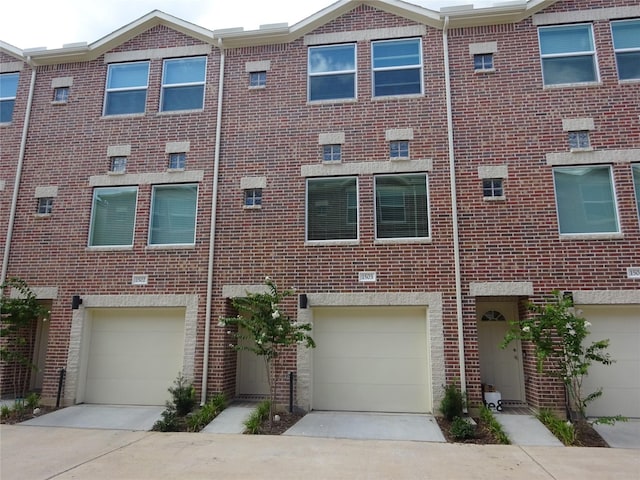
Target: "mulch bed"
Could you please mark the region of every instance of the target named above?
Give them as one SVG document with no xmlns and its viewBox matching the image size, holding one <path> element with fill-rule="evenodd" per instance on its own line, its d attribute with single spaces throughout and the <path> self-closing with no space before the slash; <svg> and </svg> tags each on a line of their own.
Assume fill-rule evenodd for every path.
<svg viewBox="0 0 640 480">
<path fill-rule="evenodd" d="M 300 413 L 279 412 L 280 421 L 276 422 L 272 422 L 272 427 L 269 426 L 269 420 L 265 419 L 262 423 L 258 434 L 267 435 L 280 435 L 300 420 L 305 415 Z"/>
<path fill-rule="evenodd" d="M 576 432 L 576 440 L 573 446 L 586 447 L 610 447 L 607 443 L 589 423 L 585 421 L 580 421 L 573 424 Z"/>
<path fill-rule="evenodd" d="M 32 410 L 26 409 L 20 413 L 20 411 L 12 410 L 11 414 L 7 417 L 3 417 L 0 422 L 2 424 L 15 424 L 20 423 L 56 410 L 58 410 L 54 407 L 40 406 L 39 408 L 40 410 L 38 414 L 33 414 Z"/>
<path fill-rule="evenodd" d="M 451 423 L 443 417 L 435 416 L 436 420 L 444 436 L 448 443 L 486 444 L 501 444 L 498 441 L 480 418 L 473 418 L 476 423 L 474 437 L 469 439 L 459 440 L 454 439 L 450 432 L 451 428 Z"/>
</svg>

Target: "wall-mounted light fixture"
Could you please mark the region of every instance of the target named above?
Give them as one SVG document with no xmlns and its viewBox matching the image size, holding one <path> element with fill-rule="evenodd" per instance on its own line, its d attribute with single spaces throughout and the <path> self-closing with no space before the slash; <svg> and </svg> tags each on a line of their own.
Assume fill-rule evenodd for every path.
<svg viewBox="0 0 640 480">
<path fill-rule="evenodd" d="M 82 298 L 78 295 L 74 295 L 72 298 L 72 309 L 75 310 L 79 309 L 79 307 L 83 302 Z"/>
<path fill-rule="evenodd" d="M 302 309 L 306 309 L 308 306 L 308 298 L 306 294 L 300 294 L 299 297 L 299 308 Z"/>
</svg>

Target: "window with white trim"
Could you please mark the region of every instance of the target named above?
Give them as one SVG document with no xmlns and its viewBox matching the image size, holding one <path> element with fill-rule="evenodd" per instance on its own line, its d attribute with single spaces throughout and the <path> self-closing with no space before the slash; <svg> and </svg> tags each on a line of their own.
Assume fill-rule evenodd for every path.
<svg viewBox="0 0 640 480">
<path fill-rule="evenodd" d="M 50 215 L 52 212 L 54 197 L 42 197 L 37 199 L 38 200 L 37 207 L 37 215 Z"/>
<path fill-rule="evenodd" d="M 126 172 L 127 160 L 127 156 L 115 156 L 111 157 L 110 166 L 110 173 L 118 173 L 122 174 Z"/>
<path fill-rule="evenodd" d="M 422 94 L 422 54 L 421 39 L 386 40 L 372 42 L 373 97 Z"/>
<path fill-rule="evenodd" d="M 54 89 L 54 95 L 53 102 L 58 103 L 67 103 L 68 101 L 69 93 L 70 89 L 67 85 L 63 87 L 58 87 Z"/>
<path fill-rule="evenodd" d="M 331 178 L 313 178 L 307 179 L 307 197 L 306 240 L 311 241 L 334 240 L 358 240 L 358 214 L 357 177 L 333 177 Z"/>
<path fill-rule="evenodd" d="M 483 54 L 474 54 L 474 70 L 477 71 L 488 71 L 486 70 L 492 71 L 494 70 L 493 57 L 493 53 L 487 53 Z"/>
<path fill-rule="evenodd" d="M 403 174 L 399 175 L 379 175 L 375 177 L 376 239 L 400 238 L 429 238 L 429 232 L 427 178 L 427 174 Z"/>
<path fill-rule="evenodd" d="M 173 170 L 184 170 L 186 166 L 186 153 L 182 152 L 178 153 L 170 153 L 169 158 L 168 169 Z"/>
<path fill-rule="evenodd" d="M 255 188 L 251 189 L 244 189 L 244 206 L 248 208 L 257 208 L 261 207 L 262 203 L 262 188 Z"/>
<path fill-rule="evenodd" d="M 632 167 L 633 176 L 635 191 L 636 203 L 638 212 L 638 216 L 640 220 L 640 164 L 633 164 Z"/>
<path fill-rule="evenodd" d="M 571 150 L 589 149 L 591 148 L 590 139 L 590 131 L 568 131 L 568 140 L 569 146 Z"/>
<path fill-rule="evenodd" d="M 327 163 L 336 162 L 341 162 L 341 151 L 342 145 L 338 144 L 328 144 L 322 146 L 323 154 L 323 162 L 329 162 Z"/>
<path fill-rule="evenodd" d="M 611 21 L 612 34 L 618 73 L 619 80 L 636 80 L 640 79 L 640 19 L 631 19 L 633 20 Z"/>
<path fill-rule="evenodd" d="M 484 198 L 504 198 L 503 178 L 486 178 L 482 180 L 483 184 L 483 194 Z"/>
<path fill-rule="evenodd" d="M 110 187 L 94 189 L 89 240 L 89 246 L 133 246 L 133 241 L 138 187 L 133 186 L 125 187 Z"/>
<path fill-rule="evenodd" d="M 389 155 L 391 159 L 409 159 L 409 140 L 398 140 L 396 141 L 391 141 L 389 145 L 390 149 Z"/>
<path fill-rule="evenodd" d="M 252 88 L 260 88 L 266 86 L 267 71 L 257 71 L 255 72 L 249 72 L 249 86 Z"/>
<path fill-rule="evenodd" d="M 198 188 L 196 184 L 172 184 L 170 185 L 157 185 L 152 187 L 151 213 L 149 237 L 149 245 L 191 245 L 195 244 L 197 197 Z"/>
<path fill-rule="evenodd" d="M 592 26 L 591 24 L 567 25 L 543 27 L 539 27 L 539 41 L 544 85 L 556 85 L 598 82 L 598 73 Z"/>
<path fill-rule="evenodd" d="M 8 123 L 12 121 L 15 101 L 17 94 L 17 90 L 19 77 L 19 73 L 5 73 L 0 75 L 0 123 Z"/>
<path fill-rule="evenodd" d="M 356 95 L 356 44 L 340 44 L 336 45 L 309 47 L 308 54 L 308 101 L 314 101 L 355 99 Z"/>
<path fill-rule="evenodd" d="M 194 57 L 188 58 L 169 59 L 164 60 L 163 69 L 161 101 L 161 111 L 203 110 L 204 102 L 205 81 L 206 75 L 206 57 Z"/>
<path fill-rule="evenodd" d="M 141 113 L 145 113 L 149 71 L 149 61 L 118 64 L 110 64 L 108 67 L 104 111 L 104 116 Z"/>
<path fill-rule="evenodd" d="M 560 234 L 580 234 L 619 233 L 619 227 L 617 210 L 610 166 L 587 166 L 583 167 L 556 167 L 553 171 Z"/>
</svg>

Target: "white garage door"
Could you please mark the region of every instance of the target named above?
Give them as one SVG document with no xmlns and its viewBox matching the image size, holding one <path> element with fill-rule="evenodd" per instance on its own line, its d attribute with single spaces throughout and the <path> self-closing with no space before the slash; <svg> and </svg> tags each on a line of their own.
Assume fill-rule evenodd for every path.
<svg viewBox="0 0 640 480">
<path fill-rule="evenodd" d="M 426 309 L 409 307 L 377 307 L 373 308 L 313 308 L 313 336 L 317 346 L 313 352 L 313 408 L 317 410 L 333 410 L 425 413 L 431 411 L 428 367 L 426 320 Z"/>
<path fill-rule="evenodd" d="M 610 365 L 593 364 L 583 384 L 584 393 L 588 394 L 602 387 L 603 395 L 588 406 L 587 410 L 588 416 L 610 416 L 619 414 L 629 417 L 640 418 L 640 306 L 588 306 L 580 307 L 583 311 L 583 317 L 593 324 L 589 329 L 591 333 L 591 341 L 606 339 L 610 340 L 608 351 L 616 362 Z"/>
<path fill-rule="evenodd" d="M 91 311 L 91 330 L 88 348 L 87 373 L 85 389 L 85 403 L 144 405 L 162 405 L 171 397 L 167 390 L 182 370 L 184 345 L 184 308 L 146 309 L 108 309 Z"/>
</svg>

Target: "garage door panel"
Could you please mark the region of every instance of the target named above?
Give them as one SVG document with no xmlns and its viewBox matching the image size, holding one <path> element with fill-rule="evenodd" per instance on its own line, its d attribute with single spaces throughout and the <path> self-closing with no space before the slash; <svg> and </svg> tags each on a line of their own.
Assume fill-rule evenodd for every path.
<svg viewBox="0 0 640 480">
<path fill-rule="evenodd" d="M 313 408 L 321 410 L 346 410 L 402 412 L 426 412 L 430 410 L 429 400 L 426 322 L 426 309 L 414 307 L 353 308 L 336 308 L 314 309 L 314 329 L 313 334 L 317 346 L 313 353 L 313 371 L 314 395 Z"/>
<path fill-rule="evenodd" d="M 169 398 L 168 389 L 182 370 L 184 343 L 184 309 L 141 309 L 98 309 L 91 312 L 91 332 L 89 344 L 86 382 L 85 387 L 85 402 L 90 403 L 117 404 L 161 405 Z"/>
<path fill-rule="evenodd" d="M 619 414 L 633 418 L 640 418 L 640 312 L 640 306 L 614 305 L 616 306 L 587 306 L 581 307 L 584 317 L 591 323 L 589 341 L 609 339 L 609 346 L 607 351 L 615 362 L 609 365 L 603 365 L 595 363 L 590 367 L 589 374 L 584 380 L 583 387 L 583 392 L 588 395 L 599 388 L 603 388 L 603 395 L 591 403 L 587 408 L 588 416 L 610 416 Z"/>
</svg>

